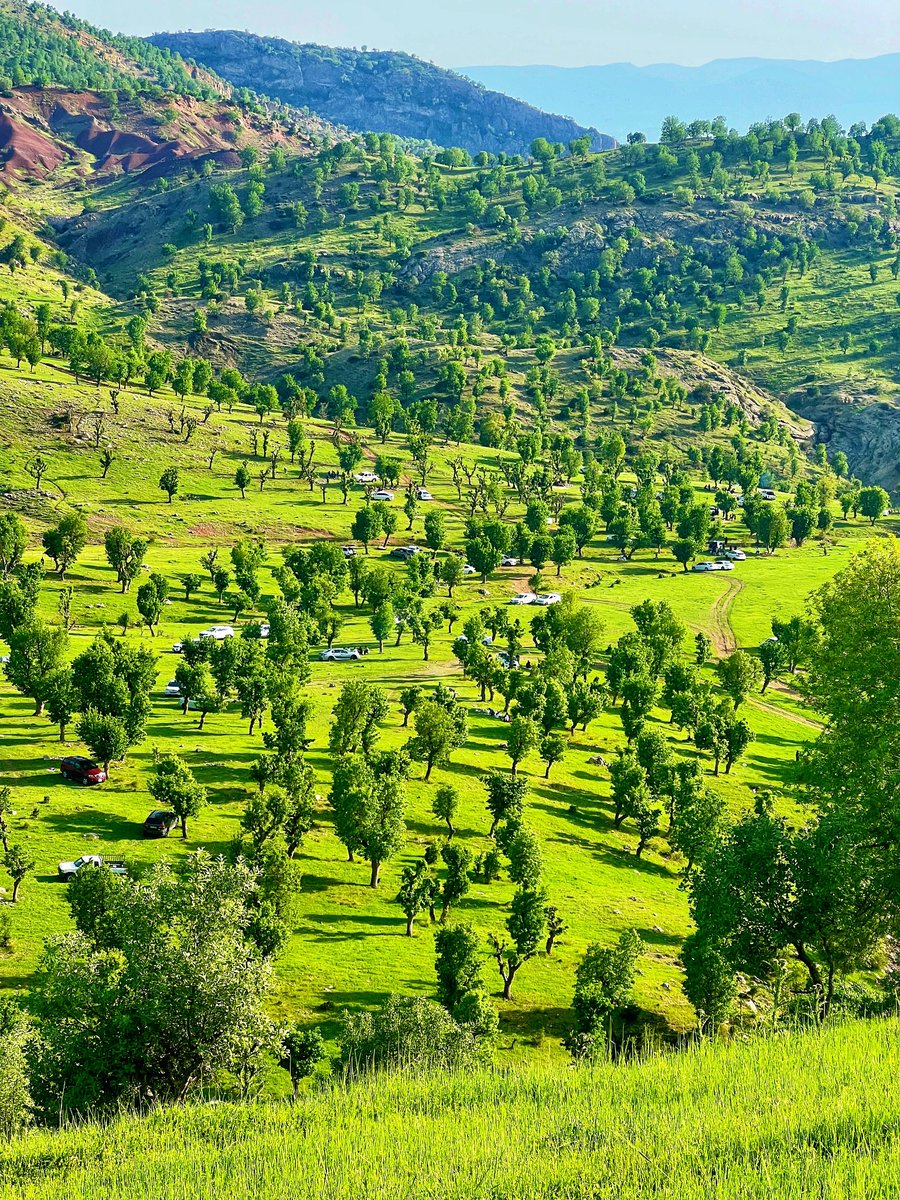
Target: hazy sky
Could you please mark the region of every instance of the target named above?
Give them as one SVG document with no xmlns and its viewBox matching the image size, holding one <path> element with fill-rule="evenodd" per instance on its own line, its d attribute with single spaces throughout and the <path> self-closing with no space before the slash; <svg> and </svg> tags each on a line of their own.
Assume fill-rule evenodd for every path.
<svg viewBox="0 0 900 1200">
<path fill-rule="evenodd" d="M 60 0 L 60 5 L 93 22 L 118 31 L 142 34 L 165 30 L 235 28 L 302 41 L 408 51 L 446 66 L 527 64 L 584 65 L 626 61 L 640 65 L 662 61 L 696 65 L 719 57 L 836 58 L 865 57 L 900 51 L 900 8 L 896 0 L 691 0 L 489 0 L 287 0 L 159 0 L 146 4 L 116 0 Z"/>
</svg>

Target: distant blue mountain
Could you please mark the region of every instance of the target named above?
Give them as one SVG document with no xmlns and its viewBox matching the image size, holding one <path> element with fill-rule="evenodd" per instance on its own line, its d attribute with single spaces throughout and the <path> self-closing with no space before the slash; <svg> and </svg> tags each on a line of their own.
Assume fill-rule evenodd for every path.
<svg viewBox="0 0 900 1200">
<path fill-rule="evenodd" d="M 655 140 L 666 115 L 674 115 L 686 121 L 724 116 L 730 126 L 743 131 L 753 122 L 782 116 L 794 110 L 806 118 L 834 114 L 845 126 L 861 120 L 870 124 L 888 112 L 900 113 L 900 53 L 880 57 L 829 62 L 758 59 L 720 59 L 696 68 L 665 64 L 637 67 L 626 63 L 575 68 L 544 66 L 484 66 L 459 68 L 460 72 L 476 81 L 548 111 L 566 114 L 579 123 L 604 129 L 620 140 L 637 129 Z"/>
</svg>

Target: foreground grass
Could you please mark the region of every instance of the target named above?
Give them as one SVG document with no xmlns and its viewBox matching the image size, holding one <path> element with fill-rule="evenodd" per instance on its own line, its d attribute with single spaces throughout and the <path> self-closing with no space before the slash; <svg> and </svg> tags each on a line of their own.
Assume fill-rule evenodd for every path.
<svg viewBox="0 0 900 1200">
<path fill-rule="evenodd" d="M 893 1086 L 900 1066 L 900 1025 L 895 1019 L 776 1036 L 730 1047 L 712 1044 L 622 1067 L 542 1068 L 447 1077 L 387 1077 L 309 1094 L 294 1105 L 196 1106 L 54 1133 L 35 1132 L 0 1149 L 0 1200 L 53 1200 L 57 1197 L 168 1198 L 227 1196 L 400 1200 L 413 1194 L 446 1198 L 668 1198 L 896 1197 L 900 1185 L 899 1114 Z"/>
</svg>

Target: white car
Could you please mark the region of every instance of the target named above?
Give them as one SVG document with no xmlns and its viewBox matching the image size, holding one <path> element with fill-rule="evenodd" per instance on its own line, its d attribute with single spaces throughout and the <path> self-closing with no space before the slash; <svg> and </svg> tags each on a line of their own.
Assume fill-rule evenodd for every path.
<svg viewBox="0 0 900 1200">
<path fill-rule="evenodd" d="M 320 661 L 341 661 L 356 660 L 361 657 L 359 650 L 355 648 L 328 648 L 320 654 Z"/>
<path fill-rule="evenodd" d="M 355 474 L 354 478 L 357 483 L 364 484 L 373 484 L 378 482 L 379 477 L 376 473 L 369 471 L 362 471 Z"/>
<path fill-rule="evenodd" d="M 169 697 L 181 698 L 181 691 L 179 683 L 175 680 L 171 680 L 165 687 L 165 695 Z"/>
<path fill-rule="evenodd" d="M 465 564 L 463 568 L 463 574 L 467 576 L 476 575 L 479 573 L 475 567 L 469 564 Z"/>
<path fill-rule="evenodd" d="M 733 549 L 725 552 L 725 558 L 737 562 L 746 560 L 747 556 L 745 552 L 738 548 Z"/>
<path fill-rule="evenodd" d="M 513 556 L 507 555 L 502 558 L 501 563 L 501 567 L 517 567 L 519 564 L 519 559 Z"/>
<path fill-rule="evenodd" d="M 395 493 L 386 489 L 378 489 L 372 493 L 371 498 L 375 501 L 390 502 L 395 499 Z"/>
<path fill-rule="evenodd" d="M 416 498 L 420 501 L 433 501 L 433 496 L 429 490 L 424 487 L 418 487 L 416 490 Z"/>
<path fill-rule="evenodd" d="M 261 622 L 259 626 L 259 637 L 262 639 L 268 639 L 270 635 L 270 624 L 267 622 Z"/>
<path fill-rule="evenodd" d="M 198 635 L 201 640 L 208 640 L 223 641 L 235 637 L 235 631 L 233 627 L 229 625 L 218 625 L 202 631 Z"/>
<path fill-rule="evenodd" d="M 342 552 L 345 558 L 347 559 L 356 557 L 356 546 L 348 544 L 342 547 Z"/>
<path fill-rule="evenodd" d="M 179 641 L 173 644 L 171 648 L 173 653 L 177 654 L 181 654 L 183 650 L 183 642 Z"/>
<path fill-rule="evenodd" d="M 518 606 L 529 605 L 535 604 L 537 600 L 537 595 L 532 592 L 527 592 L 518 594 L 510 600 L 510 604 Z"/>
<path fill-rule="evenodd" d="M 691 570 L 695 573 L 704 573 L 716 570 L 716 566 L 714 563 L 706 561 L 702 561 L 694 564 Z"/>
<path fill-rule="evenodd" d="M 537 595 L 534 603 L 539 606 L 550 606 L 561 602 L 562 598 L 561 594 L 554 592 Z"/>
<path fill-rule="evenodd" d="M 725 559 L 715 561 L 714 567 L 716 570 L 723 571 L 730 571 L 735 569 L 734 562 Z"/>
</svg>

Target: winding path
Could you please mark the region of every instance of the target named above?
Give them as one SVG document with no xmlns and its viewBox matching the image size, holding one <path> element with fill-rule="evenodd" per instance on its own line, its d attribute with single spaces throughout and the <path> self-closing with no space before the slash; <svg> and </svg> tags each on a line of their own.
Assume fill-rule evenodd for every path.
<svg viewBox="0 0 900 1200">
<path fill-rule="evenodd" d="M 738 578 L 730 578 L 726 589 L 714 603 L 711 611 L 712 623 L 711 635 L 717 653 L 724 658 L 737 650 L 737 643 L 730 617 L 731 611 L 735 600 L 744 587 L 744 581 Z"/>
</svg>

